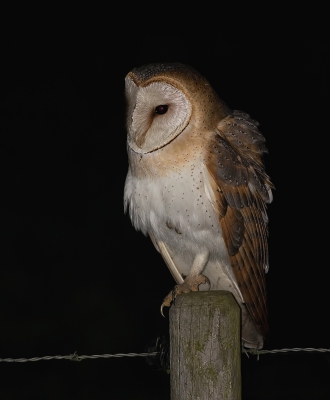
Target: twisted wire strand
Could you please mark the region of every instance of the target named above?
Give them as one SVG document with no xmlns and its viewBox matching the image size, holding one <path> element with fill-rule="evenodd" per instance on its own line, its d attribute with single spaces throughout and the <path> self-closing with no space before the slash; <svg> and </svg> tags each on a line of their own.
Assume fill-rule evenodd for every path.
<svg viewBox="0 0 330 400">
<path fill-rule="evenodd" d="M 75 352 L 74 354 L 62 356 L 61 355 L 53 356 L 49 356 L 29 358 L 16 358 L 18 359 L 8 358 L 0 359 L 0 362 L 19 362 L 23 363 L 24 362 L 46 360 L 52 360 L 57 359 L 55 360 L 67 359 L 71 361 L 80 361 L 86 359 L 108 358 L 129 357 L 141 357 L 154 356 L 158 354 L 158 352 L 146 353 L 128 353 L 124 354 L 120 353 L 116 354 L 91 355 L 79 355 Z"/>
<path fill-rule="evenodd" d="M 120 353 L 114 354 L 92 355 L 79 355 L 75 352 L 74 354 L 62 356 L 61 355 L 53 356 L 49 356 L 29 358 L 0 358 L 0 362 L 18 362 L 18 363 L 39 361 L 44 360 L 57 360 L 66 359 L 72 361 L 81 361 L 85 359 L 111 358 L 128 357 L 148 357 L 155 356 L 161 352 L 154 351 L 156 352 L 144 353 Z M 272 354 L 277 353 L 300 352 L 313 352 L 330 353 L 330 349 L 318 348 L 286 348 L 280 349 L 268 350 L 246 349 L 244 347 L 243 352 L 247 354 L 248 353 L 259 356 L 260 355 L 270 353 Z"/>
<path fill-rule="evenodd" d="M 290 348 L 292 349 L 286 348 L 282 348 L 284 349 L 265 350 L 251 349 L 246 349 L 243 351 L 253 354 L 257 355 L 271 353 L 278 353 L 297 352 L 330 352 L 330 349 L 318 348 Z"/>
</svg>

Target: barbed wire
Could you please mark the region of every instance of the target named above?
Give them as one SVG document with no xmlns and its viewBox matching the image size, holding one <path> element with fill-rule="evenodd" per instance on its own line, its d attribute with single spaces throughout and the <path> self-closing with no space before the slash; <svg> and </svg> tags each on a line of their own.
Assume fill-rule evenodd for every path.
<svg viewBox="0 0 330 400">
<path fill-rule="evenodd" d="M 248 357 L 249 357 L 248 353 L 255 355 L 256 355 L 258 360 L 259 360 L 259 356 L 265 354 L 285 353 L 294 352 L 318 352 L 325 353 L 329 352 L 330 354 L 330 349 L 318 348 L 291 348 L 275 349 L 271 350 L 253 349 L 248 349 L 243 347 L 242 350 L 246 355 Z"/>
<path fill-rule="evenodd" d="M 282 348 L 284 349 L 265 350 L 251 349 L 245 350 L 248 352 L 257 355 L 271 353 L 278 353 L 297 352 L 330 352 L 330 349 L 316 348 L 290 348 L 292 349 L 286 348 Z"/>
<path fill-rule="evenodd" d="M 79 355 L 75 352 L 74 354 L 62 356 L 61 355 L 53 356 L 49 356 L 29 358 L 15 358 L 17 359 L 9 358 L 0 359 L 0 362 L 20 362 L 20 363 L 32 361 L 32 362 L 36 361 L 45 360 L 54 360 L 67 359 L 71 361 L 81 361 L 85 359 L 109 358 L 128 357 L 145 357 L 156 356 L 159 352 L 145 353 L 128 353 L 124 354 L 120 353 L 116 354 L 91 355 L 90 355 Z"/>
<path fill-rule="evenodd" d="M 92 355 L 79 355 L 75 352 L 74 354 L 62 356 L 61 355 L 53 356 L 49 356 L 29 358 L 0 358 L 0 362 L 16 362 L 20 363 L 27 362 L 32 362 L 44 360 L 57 360 L 66 359 L 72 361 L 81 361 L 85 359 L 111 358 L 126 357 L 151 357 L 160 354 L 160 352 L 156 351 L 155 352 L 143 353 L 120 353 L 114 354 Z M 243 352 L 247 354 L 248 353 L 259 356 L 260 355 L 270 353 L 272 354 L 277 353 L 300 352 L 313 352 L 330 353 L 330 349 L 318 348 L 285 348 L 281 349 L 267 350 L 249 349 L 243 348 Z"/>
</svg>

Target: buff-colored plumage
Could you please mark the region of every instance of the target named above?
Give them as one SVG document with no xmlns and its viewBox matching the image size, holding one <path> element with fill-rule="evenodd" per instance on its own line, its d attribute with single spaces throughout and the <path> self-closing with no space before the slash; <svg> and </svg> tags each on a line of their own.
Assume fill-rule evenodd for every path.
<svg viewBox="0 0 330 400">
<path fill-rule="evenodd" d="M 170 306 L 173 297 L 185 292 L 201 290 L 227 290 L 232 292 L 242 309 L 242 342 L 246 347 L 261 348 L 268 329 L 265 277 L 268 267 L 267 224 L 266 204 L 272 201 L 271 188 L 272 184 L 264 169 L 263 155 L 266 151 L 265 140 L 258 128 L 258 123 L 242 112 L 232 110 L 220 99 L 207 80 L 191 67 L 178 63 L 158 63 L 135 68 L 126 76 L 127 122 L 127 144 L 129 168 L 125 184 L 124 201 L 134 227 L 149 236 L 165 261 L 177 284 L 164 300 L 162 306 Z"/>
</svg>

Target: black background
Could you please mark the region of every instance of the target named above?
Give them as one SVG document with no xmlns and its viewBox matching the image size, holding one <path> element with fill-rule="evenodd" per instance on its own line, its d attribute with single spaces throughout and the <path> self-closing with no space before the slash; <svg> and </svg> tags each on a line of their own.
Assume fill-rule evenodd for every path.
<svg viewBox="0 0 330 400">
<path fill-rule="evenodd" d="M 124 77 L 132 68 L 149 62 L 178 61 L 191 65 L 204 74 L 230 108 L 246 111 L 259 122 L 269 150 L 265 165 L 276 187 L 273 203 L 269 207 L 270 270 L 267 277 L 271 334 L 265 348 L 330 348 L 327 264 L 328 169 L 326 165 L 329 127 L 329 40 L 317 17 L 307 16 L 298 24 L 295 19 L 268 21 L 268 13 L 258 21 L 245 20 L 243 25 L 231 14 L 226 16 L 207 11 L 182 24 L 181 19 L 166 12 L 164 20 L 158 22 L 156 17 L 137 16 L 134 9 L 129 7 L 119 14 L 99 11 L 94 19 L 73 14 L 66 22 L 44 15 L 43 23 L 8 24 L 2 35 L 1 186 L 3 247 L 0 270 L 0 358 L 26 358 L 77 353 L 81 355 L 144 352 L 147 344 L 161 334 L 168 335 L 168 318 L 162 318 L 159 312 L 160 303 L 174 283 L 169 271 L 149 240 L 134 230 L 127 215 L 123 214 L 123 190 L 127 168 L 125 121 Z M 170 377 L 165 372 L 152 368 L 142 357 L 87 360 L 77 362 L 55 360 L 23 363 L 0 363 L 0 399 L 170 399 Z M 322 353 L 290 353 L 242 357 L 243 399 L 329 399 L 330 355 Z"/>
</svg>

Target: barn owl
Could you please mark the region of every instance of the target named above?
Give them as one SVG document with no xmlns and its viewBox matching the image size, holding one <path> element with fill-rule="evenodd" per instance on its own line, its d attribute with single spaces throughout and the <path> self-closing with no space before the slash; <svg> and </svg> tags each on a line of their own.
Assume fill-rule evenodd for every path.
<svg viewBox="0 0 330 400">
<path fill-rule="evenodd" d="M 263 156 L 267 151 L 264 137 L 258 129 L 259 124 L 244 112 L 230 109 L 219 97 L 208 81 L 192 67 L 179 63 L 154 63 L 132 69 L 125 77 L 127 148 L 129 165 L 124 188 L 124 210 L 129 213 L 133 226 L 149 237 L 167 265 L 177 284 L 164 299 L 160 309 L 171 304 L 179 294 L 204 290 L 224 290 L 232 292 L 241 309 L 241 326 L 242 346 L 261 349 L 268 330 L 265 274 L 268 270 L 268 220 L 266 207 L 272 200 L 273 185 L 265 170 Z"/>
</svg>

